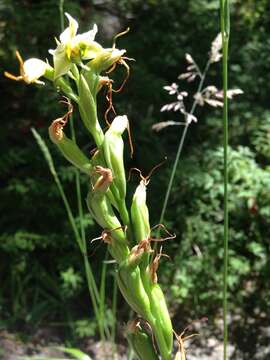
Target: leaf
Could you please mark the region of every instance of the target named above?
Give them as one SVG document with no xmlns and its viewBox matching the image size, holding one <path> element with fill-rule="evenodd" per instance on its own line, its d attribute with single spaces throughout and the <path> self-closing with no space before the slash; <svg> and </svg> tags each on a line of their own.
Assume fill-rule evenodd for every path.
<svg viewBox="0 0 270 360">
<path fill-rule="evenodd" d="M 34 128 L 31 128 L 31 130 L 46 160 L 50 170 L 53 176 L 57 176 L 56 173 L 53 162 L 53 160 L 46 144 L 39 134 L 38 133 Z"/>
<path fill-rule="evenodd" d="M 71 355 L 75 357 L 75 359 L 82 360 L 93 360 L 88 355 L 84 353 L 80 350 L 75 348 L 71 348 L 59 347 L 58 349 Z"/>
</svg>

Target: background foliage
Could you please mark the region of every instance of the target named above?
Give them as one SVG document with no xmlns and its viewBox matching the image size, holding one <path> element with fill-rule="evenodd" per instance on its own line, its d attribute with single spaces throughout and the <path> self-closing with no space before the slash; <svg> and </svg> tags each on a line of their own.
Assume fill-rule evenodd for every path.
<svg viewBox="0 0 270 360">
<path fill-rule="evenodd" d="M 80 252 L 76 245 L 57 190 L 30 130 L 33 125 L 46 137 L 48 124 L 62 112 L 52 89 L 12 83 L 1 75 L 2 103 L 0 142 L 1 211 L 0 260 L 1 287 L 0 292 L 0 308 L 3 324 L 16 327 L 37 325 L 45 321 L 55 321 L 79 324 L 75 334 L 82 334 L 87 327 L 83 321 L 91 315 L 91 305 L 88 298 Z M 162 87 L 175 81 L 186 65 L 184 60 L 185 52 L 191 53 L 199 65 L 205 65 L 210 44 L 219 31 L 218 11 L 219 1 L 213 0 L 182 1 L 170 0 L 153 0 L 109 1 L 65 1 L 65 9 L 81 22 L 83 30 L 95 21 L 100 27 L 99 39 L 110 45 L 112 35 L 130 25 L 131 32 L 119 41 L 117 46 L 128 49 L 128 56 L 137 59 L 132 65 L 132 75 L 122 95 L 115 95 L 114 102 L 118 113 L 129 113 L 136 153 L 132 161 L 126 154 L 128 167 L 136 166 L 146 173 L 167 155 L 167 163 L 152 177 L 148 192 L 152 225 L 158 222 L 163 199 L 181 131 L 180 127 L 172 127 L 155 134 L 150 128 L 157 121 L 181 119 L 179 113 L 160 113 L 161 106 L 170 100 Z M 244 1 L 236 0 L 232 2 L 232 38 L 230 52 L 230 87 L 240 87 L 245 93 L 230 105 L 230 253 L 231 257 L 229 283 L 232 313 L 241 311 L 243 322 L 246 316 L 262 316 L 270 305 L 269 284 L 270 266 L 269 262 L 270 216 L 270 114 L 269 110 L 270 74 L 269 1 Z M 166 251 L 171 257 L 171 261 L 163 260 L 160 272 L 161 281 L 166 289 L 172 311 L 176 318 L 216 317 L 221 307 L 222 229 L 222 127 L 220 110 L 202 108 L 197 113 L 200 122 L 190 128 L 165 219 L 168 227 L 177 234 L 177 241 L 166 243 Z M 60 33 L 58 5 L 55 1 L 17 1 L 5 0 L 0 3 L 0 36 L 1 40 L 0 55 L 1 70 L 18 73 L 14 52 L 18 47 L 25 59 L 32 56 L 45 58 L 47 49 L 54 47 L 54 35 Z M 48 141 L 61 178 L 76 213 L 74 173 Z M 100 276 L 100 263 L 105 251 L 104 246 L 90 245 L 90 240 L 100 233 L 87 214 L 85 220 L 89 242 L 89 256 L 98 280 Z M 206 83 L 220 83 L 220 65 L 216 64 L 210 72 Z M 79 138 L 90 152 L 92 144 L 74 119 Z M 82 178 L 82 193 L 86 194 L 86 180 Z M 100 113 L 102 117 L 105 104 L 101 104 Z M 194 85 L 189 83 L 188 90 L 193 91 Z M 111 290 L 109 277 L 107 287 Z"/>
</svg>

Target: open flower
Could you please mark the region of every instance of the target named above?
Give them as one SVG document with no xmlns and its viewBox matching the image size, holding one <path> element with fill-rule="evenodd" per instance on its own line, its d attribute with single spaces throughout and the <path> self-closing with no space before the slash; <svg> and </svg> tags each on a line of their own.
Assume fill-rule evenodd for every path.
<svg viewBox="0 0 270 360">
<path fill-rule="evenodd" d="M 95 36 L 97 32 L 97 26 L 94 24 L 93 29 L 81 34 L 77 35 L 78 25 L 77 21 L 73 18 L 67 13 L 65 14 L 69 21 L 69 25 L 60 36 L 60 43 L 57 39 L 57 49 L 48 51 L 53 55 L 55 74 L 54 75 L 55 79 L 67 73 L 70 69 L 72 63 L 76 63 L 80 64 L 82 60 L 89 60 L 95 58 L 98 53 L 103 50 L 102 46 L 95 41 L 94 40 Z"/>
<path fill-rule="evenodd" d="M 19 62 L 20 68 L 20 75 L 16 76 L 8 72 L 4 72 L 4 75 L 10 79 L 17 81 L 24 81 L 28 84 L 35 83 L 39 84 L 43 84 L 45 83 L 39 80 L 37 80 L 41 77 L 46 73 L 46 71 L 50 66 L 45 62 L 39 59 L 35 58 L 31 58 L 27 60 L 24 62 L 18 51 L 16 51 L 16 56 Z"/>
</svg>

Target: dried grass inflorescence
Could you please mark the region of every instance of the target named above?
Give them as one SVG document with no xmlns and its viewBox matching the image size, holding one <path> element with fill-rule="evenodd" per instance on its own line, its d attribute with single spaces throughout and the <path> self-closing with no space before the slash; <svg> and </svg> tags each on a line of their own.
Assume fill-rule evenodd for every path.
<svg viewBox="0 0 270 360">
<path fill-rule="evenodd" d="M 178 125 L 188 126 L 192 123 L 196 123 L 199 119 L 194 114 L 198 104 L 200 106 L 209 105 L 212 107 L 223 107 L 223 92 L 214 85 L 209 85 L 203 88 L 210 65 L 220 61 L 222 57 L 221 48 L 222 50 L 222 38 L 221 34 L 218 34 L 211 44 L 211 48 L 208 57 L 204 70 L 201 69 L 190 54 L 186 54 L 185 57 L 187 64 L 185 72 L 180 74 L 178 78 L 181 82 L 185 81 L 189 83 L 193 82 L 198 79 L 199 80 L 197 91 L 192 95 L 193 101 L 190 110 L 186 109 L 185 101 L 189 96 L 188 91 L 180 89 L 178 84 L 174 82 L 170 85 L 163 86 L 170 96 L 171 95 L 176 96 L 176 101 L 163 105 L 160 111 L 162 112 L 169 111 L 179 112 L 184 116 L 184 121 L 181 122 L 172 120 L 159 122 L 153 125 L 152 129 L 158 132 L 169 126 L 180 126 Z M 235 96 L 243 94 L 241 89 L 228 89 L 227 96 L 230 100 Z"/>
</svg>

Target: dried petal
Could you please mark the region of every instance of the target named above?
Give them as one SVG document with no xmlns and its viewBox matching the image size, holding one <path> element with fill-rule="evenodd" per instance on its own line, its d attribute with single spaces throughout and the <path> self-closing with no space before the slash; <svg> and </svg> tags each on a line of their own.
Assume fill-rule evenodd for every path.
<svg viewBox="0 0 270 360">
<path fill-rule="evenodd" d="M 201 93 L 199 92 L 198 92 L 193 96 L 196 101 L 198 104 L 198 105 L 203 106 L 204 104 L 204 99 Z"/>
<path fill-rule="evenodd" d="M 166 91 L 171 91 L 171 86 L 164 86 L 163 89 L 168 90 Z"/>
<path fill-rule="evenodd" d="M 189 64 L 193 64 L 194 62 L 194 61 L 191 55 L 187 53 L 185 55 L 186 60 Z"/>
<path fill-rule="evenodd" d="M 176 111 L 180 109 L 182 107 L 180 102 L 178 103 L 174 106 L 174 111 Z"/>
<path fill-rule="evenodd" d="M 197 119 L 193 114 L 187 113 L 186 116 L 186 120 L 189 125 L 192 121 L 196 123 L 197 123 Z"/>
<path fill-rule="evenodd" d="M 193 73 L 191 72 L 186 72 L 188 73 L 183 73 L 178 76 L 178 79 L 183 80 L 189 78 L 191 76 L 192 76 Z"/>
<path fill-rule="evenodd" d="M 188 72 L 189 71 L 196 69 L 196 67 L 193 63 L 193 65 L 189 65 L 187 68 Z"/>
<path fill-rule="evenodd" d="M 169 111 L 173 109 L 175 105 L 175 103 L 172 103 L 167 105 L 167 110 Z"/>
<path fill-rule="evenodd" d="M 187 79 L 188 82 L 190 82 L 194 81 L 197 75 L 197 73 L 194 74 L 188 78 Z"/>
<path fill-rule="evenodd" d="M 227 92 L 227 96 L 230 100 L 231 99 L 236 95 L 240 95 L 244 93 L 241 89 L 229 89 Z"/>
<path fill-rule="evenodd" d="M 180 92 L 180 94 L 178 94 L 177 99 L 179 100 L 183 100 L 183 96 Z"/>
<path fill-rule="evenodd" d="M 210 106 L 217 107 L 223 107 L 223 102 L 217 100 L 211 99 L 205 99 L 205 102 L 209 104 Z"/>
<path fill-rule="evenodd" d="M 153 130 L 158 132 L 165 128 L 169 126 L 176 125 L 182 125 L 183 123 L 172 121 L 163 121 L 165 122 L 160 122 L 153 125 L 152 128 Z"/>
<path fill-rule="evenodd" d="M 218 88 L 217 90 L 216 86 L 212 85 L 210 85 L 206 87 L 205 90 L 206 91 L 210 92 L 211 93 L 217 93 L 218 92 Z"/>
<path fill-rule="evenodd" d="M 160 111 L 163 112 L 168 110 L 168 105 L 167 104 L 163 106 L 162 107 Z"/>
<path fill-rule="evenodd" d="M 222 47 L 222 36 L 220 32 L 213 41 L 211 45 L 210 58 L 210 60 L 213 64 L 213 62 L 217 62 L 221 59 L 222 55 L 220 52 L 220 51 Z"/>
</svg>

